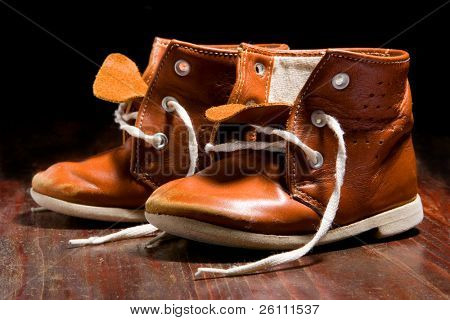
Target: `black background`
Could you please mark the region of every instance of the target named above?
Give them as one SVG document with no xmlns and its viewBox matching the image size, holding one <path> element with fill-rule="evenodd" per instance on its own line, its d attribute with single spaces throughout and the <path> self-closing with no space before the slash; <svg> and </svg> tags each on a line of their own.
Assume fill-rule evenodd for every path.
<svg viewBox="0 0 450 320">
<path fill-rule="evenodd" d="M 123 53 L 135 61 L 141 70 L 145 68 L 153 39 L 157 36 L 198 43 L 283 42 L 294 48 L 363 47 L 387 47 L 407 50 L 411 56 L 410 82 L 413 91 L 414 111 L 416 121 L 415 134 L 430 139 L 449 135 L 447 112 L 450 91 L 448 54 L 450 4 L 427 16 L 446 1 L 406 2 L 359 1 L 354 3 L 347 1 L 310 1 L 237 2 L 211 1 L 203 3 L 188 1 L 182 2 L 164 1 L 60 1 L 56 2 L 36 1 L 6 1 L 16 12 L 0 0 L 0 18 L 2 75 L 0 140 L 1 176 L 13 176 L 12 170 L 36 170 L 35 161 L 54 153 L 53 160 L 61 160 L 74 149 L 88 150 L 94 144 L 98 150 L 119 143 L 120 134 L 113 123 L 112 114 L 116 106 L 96 99 L 92 94 L 92 84 L 99 66 L 108 54 L 114 52 Z M 104 141 L 107 132 L 117 130 L 110 140 L 98 146 L 97 141 Z M 38 24 L 48 32 L 34 24 Z"/>
</svg>

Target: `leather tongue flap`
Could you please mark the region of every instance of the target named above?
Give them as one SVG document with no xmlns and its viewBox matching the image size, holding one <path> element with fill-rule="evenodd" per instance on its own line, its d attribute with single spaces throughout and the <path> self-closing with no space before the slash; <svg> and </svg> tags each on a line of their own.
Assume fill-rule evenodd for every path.
<svg viewBox="0 0 450 320">
<path fill-rule="evenodd" d="M 287 120 L 291 106 L 283 104 L 269 104 L 254 104 L 250 105 L 236 104 L 229 104 L 221 106 L 209 108 L 206 112 L 205 115 L 208 120 L 213 122 L 236 123 L 241 123 L 239 124 L 247 123 L 263 125 L 278 123 L 283 123 Z"/>
<path fill-rule="evenodd" d="M 146 93 L 148 86 L 143 79 L 135 63 L 127 57 L 121 54 L 114 53 L 109 55 L 105 60 L 96 76 L 93 87 L 93 91 L 95 96 L 100 99 L 116 103 L 126 102 L 136 98 L 144 97 Z"/>
</svg>

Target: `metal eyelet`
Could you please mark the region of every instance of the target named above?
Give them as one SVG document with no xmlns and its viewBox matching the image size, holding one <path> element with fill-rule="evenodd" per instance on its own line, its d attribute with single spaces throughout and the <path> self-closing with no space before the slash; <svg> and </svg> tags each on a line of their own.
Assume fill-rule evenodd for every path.
<svg viewBox="0 0 450 320">
<path fill-rule="evenodd" d="M 309 161 L 309 164 L 312 169 L 320 169 L 318 168 L 322 167 L 324 159 L 321 153 L 316 151 L 316 158 L 315 162 Z"/>
<path fill-rule="evenodd" d="M 176 61 L 174 65 L 174 69 L 176 73 L 180 76 L 185 76 L 189 74 L 191 69 L 190 64 L 185 60 L 181 59 L 177 61 Z"/>
<path fill-rule="evenodd" d="M 349 85 L 350 79 L 349 75 L 346 73 L 337 73 L 332 79 L 332 84 L 334 88 L 338 90 L 342 90 L 346 88 Z"/>
<path fill-rule="evenodd" d="M 171 96 L 167 96 L 162 99 L 161 105 L 164 110 L 168 112 L 172 112 L 175 110 L 172 106 L 171 108 L 168 103 L 172 101 L 176 102 L 178 103 L 177 99 Z"/>
<path fill-rule="evenodd" d="M 256 63 L 255 66 L 255 71 L 257 75 L 261 77 L 263 76 L 265 72 L 265 68 L 264 64 L 260 63 Z"/>
<path fill-rule="evenodd" d="M 311 115 L 311 121 L 313 125 L 320 128 L 325 126 L 327 122 L 325 113 L 324 112 L 320 110 L 315 110 Z"/>
<path fill-rule="evenodd" d="M 154 134 L 154 139 L 152 144 L 155 149 L 160 150 L 164 148 L 168 143 L 168 137 L 163 133 L 157 132 L 159 133 Z"/>
</svg>

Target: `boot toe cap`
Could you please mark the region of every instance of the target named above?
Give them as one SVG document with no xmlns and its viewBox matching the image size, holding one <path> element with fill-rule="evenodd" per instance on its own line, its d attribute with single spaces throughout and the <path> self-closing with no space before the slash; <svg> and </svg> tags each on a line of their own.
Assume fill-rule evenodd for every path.
<svg viewBox="0 0 450 320">
<path fill-rule="evenodd" d="M 231 182 L 225 183 L 214 178 L 198 175 L 170 182 L 157 189 L 148 200 L 146 204 L 146 211 L 151 214 L 178 216 L 233 229 L 264 234 L 275 234 L 279 235 L 311 233 L 315 231 L 320 222 L 320 217 L 316 212 L 290 197 L 279 184 L 263 176 L 256 176 L 242 177 Z"/>
<path fill-rule="evenodd" d="M 32 187 L 34 191 L 50 197 L 68 201 L 72 201 L 80 197 L 84 193 L 93 193 L 97 189 L 96 186 L 83 179 L 75 174 L 71 164 L 67 162 L 59 163 L 53 165 L 46 170 L 35 174 L 32 180 Z"/>
</svg>

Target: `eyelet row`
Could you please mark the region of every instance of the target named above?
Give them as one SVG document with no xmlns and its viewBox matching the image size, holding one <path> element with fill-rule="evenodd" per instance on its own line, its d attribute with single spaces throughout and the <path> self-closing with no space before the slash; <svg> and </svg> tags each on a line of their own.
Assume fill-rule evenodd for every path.
<svg viewBox="0 0 450 320">
<path fill-rule="evenodd" d="M 319 128 L 321 128 L 325 126 L 327 121 L 326 116 L 324 112 L 320 110 L 315 110 L 311 115 L 311 121 L 313 125 Z M 324 160 L 322 155 L 320 152 L 316 151 L 316 158 L 314 162 L 310 161 L 309 164 L 311 168 L 315 169 L 319 169 L 323 164 Z"/>
<path fill-rule="evenodd" d="M 168 137 L 163 133 L 159 132 L 153 135 L 156 139 L 155 143 L 153 143 L 153 147 L 158 150 L 163 150 L 161 149 L 165 148 L 168 143 Z M 171 96 L 167 96 L 162 99 L 161 103 L 161 107 L 167 112 L 172 112 L 176 109 L 174 107 L 169 105 L 169 102 L 174 102 L 178 103 L 177 99 Z"/>
<path fill-rule="evenodd" d="M 185 59 L 180 59 L 175 62 L 174 66 L 174 70 L 176 74 L 182 77 L 186 76 L 190 73 L 191 67 L 189 63 Z M 169 140 L 167 136 L 163 132 L 159 132 L 154 134 L 155 142 L 153 143 L 153 147 L 158 150 L 161 150 L 167 146 Z M 168 104 L 172 101 L 178 103 L 177 99 L 171 96 L 167 96 L 162 99 L 161 104 L 162 108 L 167 112 L 173 112 L 175 109 Z"/>
<path fill-rule="evenodd" d="M 348 87 L 350 80 L 350 76 L 346 73 L 342 72 L 337 74 L 332 78 L 331 83 L 333 87 L 337 90 L 342 90 Z M 327 122 L 326 115 L 323 111 L 319 110 L 315 110 L 311 115 L 311 121 L 314 126 L 321 128 L 325 126 Z M 316 169 L 322 167 L 324 161 L 323 157 L 321 153 L 316 151 L 316 157 L 315 162 L 310 161 L 309 164 L 311 168 Z"/>
<path fill-rule="evenodd" d="M 350 77 L 345 73 L 337 73 L 332 79 L 332 84 L 335 89 L 342 90 L 348 86 L 350 82 Z M 180 76 L 185 76 L 189 74 L 191 69 L 190 65 L 186 60 L 180 59 L 174 65 L 175 72 Z M 320 110 L 312 112 L 311 119 L 313 125 L 320 128 L 326 125 L 325 113 Z M 166 135 L 160 132 L 154 135 L 159 141 L 153 146 L 158 150 L 163 149 L 168 143 L 168 139 Z M 176 98 L 169 96 L 163 98 L 161 104 L 163 109 L 167 112 L 173 112 L 175 109 L 168 104 L 172 101 L 177 102 Z M 316 151 L 316 159 L 314 163 L 310 161 L 309 165 L 314 169 L 320 168 L 323 164 L 323 157 L 321 153 Z M 255 71 L 258 76 L 264 76 L 265 70 L 264 64 L 260 63 L 255 63 Z M 246 104 L 251 105 L 256 102 L 250 99 Z"/>
</svg>

